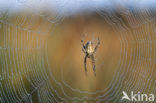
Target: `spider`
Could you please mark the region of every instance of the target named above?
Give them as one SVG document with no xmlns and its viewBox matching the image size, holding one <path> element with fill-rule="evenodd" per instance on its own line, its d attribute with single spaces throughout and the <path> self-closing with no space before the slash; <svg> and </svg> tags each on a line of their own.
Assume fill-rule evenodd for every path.
<svg viewBox="0 0 156 103">
<path fill-rule="evenodd" d="M 84 46 L 84 44 L 83 40 L 81 40 L 82 46 L 82 51 L 85 53 L 84 62 L 85 73 L 87 76 L 87 69 L 86 65 L 87 59 L 88 58 L 92 60 L 92 64 L 95 77 L 96 76 L 95 67 L 95 63 L 94 54 L 96 51 L 100 43 L 100 41 L 98 37 L 98 42 L 96 46 L 95 45 L 92 41 L 88 41 Z"/>
</svg>

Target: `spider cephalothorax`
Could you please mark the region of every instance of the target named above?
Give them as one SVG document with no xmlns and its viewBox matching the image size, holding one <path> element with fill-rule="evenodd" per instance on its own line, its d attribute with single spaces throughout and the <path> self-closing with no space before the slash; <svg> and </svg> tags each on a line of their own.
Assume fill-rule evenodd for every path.
<svg viewBox="0 0 156 103">
<path fill-rule="evenodd" d="M 98 42 L 96 46 L 92 41 L 88 41 L 84 46 L 84 44 L 83 40 L 81 40 L 82 46 L 82 50 L 85 54 L 84 63 L 85 72 L 87 75 L 87 71 L 86 64 L 87 58 L 90 58 L 92 60 L 93 70 L 95 75 L 96 75 L 95 70 L 95 64 L 94 53 L 95 53 L 97 49 L 99 44 L 100 44 L 99 38 L 98 37 Z"/>
</svg>

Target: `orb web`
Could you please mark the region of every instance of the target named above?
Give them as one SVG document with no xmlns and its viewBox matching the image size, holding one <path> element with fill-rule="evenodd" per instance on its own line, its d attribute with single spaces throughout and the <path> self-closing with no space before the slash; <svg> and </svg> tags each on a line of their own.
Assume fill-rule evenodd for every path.
<svg viewBox="0 0 156 103">
<path fill-rule="evenodd" d="M 0 100 L 2 103 L 21 102 L 35 103 L 37 102 L 41 103 L 43 102 L 62 103 L 71 102 L 75 103 L 82 102 L 95 102 L 99 103 L 110 102 L 121 102 L 122 91 L 132 92 L 130 91 L 138 91 L 149 94 L 151 93 L 155 93 L 155 50 L 155 40 L 156 36 L 155 31 L 155 20 L 154 9 L 149 8 L 144 10 L 137 8 L 133 10 L 129 9 L 122 9 L 116 12 L 114 9 L 104 8 L 106 9 L 97 8 L 90 6 L 96 13 L 98 15 L 113 28 L 113 31 L 116 32 L 120 45 L 119 52 L 119 56 L 116 67 L 111 80 L 109 84 L 106 88 L 91 91 L 85 90 L 78 88 L 73 87 L 70 83 L 66 81 L 64 75 L 67 73 L 64 69 L 66 64 L 68 63 L 71 70 L 74 66 L 74 64 L 70 63 L 72 56 L 66 54 L 62 62 L 64 64 L 59 64 L 59 70 L 60 74 L 55 74 L 56 72 L 51 63 L 49 58 L 48 49 L 49 45 L 48 42 L 48 38 L 57 35 L 54 31 L 60 23 L 62 23 L 65 17 L 63 10 L 69 1 L 66 1 L 62 3 L 58 2 L 60 7 L 54 17 L 51 13 L 38 12 L 34 12 L 28 15 L 26 14 L 17 15 L 11 16 L 9 12 L 11 10 L 0 11 L 0 30 L 2 35 L 0 35 L 0 76 Z M 32 4 L 34 2 L 23 4 L 28 1 L 23 1 L 19 0 L 18 2 L 26 8 L 31 9 L 31 8 L 36 9 Z M 97 61 L 99 60 L 97 68 L 102 68 L 105 64 L 103 58 L 97 55 Z M 104 40 L 100 45 L 107 45 Z M 41 3 L 45 1 L 39 0 L 37 1 Z M 103 36 L 102 32 L 99 36 Z M 59 75 L 58 78 L 54 76 Z M 92 35 L 88 33 L 87 35 Z"/>
</svg>

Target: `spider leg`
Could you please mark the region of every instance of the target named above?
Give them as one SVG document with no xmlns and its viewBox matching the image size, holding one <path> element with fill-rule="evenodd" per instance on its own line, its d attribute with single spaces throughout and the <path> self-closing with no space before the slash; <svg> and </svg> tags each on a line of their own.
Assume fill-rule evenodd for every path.
<svg viewBox="0 0 156 103">
<path fill-rule="evenodd" d="M 87 69 L 86 65 L 87 59 L 87 55 L 85 55 L 84 62 L 85 73 L 87 76 Z"/>
<path fill-rule="evenodd" d="M 96 46 L 95 45 L 94 53 L 95 53 L 97 49 L 100 44 L 100 41 L 98 37 L 98 42 Z"/>
<path fill-rule="evenodd" d="M 82 50 L 85 54 L 86 52 L 84 48 L 83 47 Z"/>
<path fill-rule="evenodd" d="M 85 54 L 86 53 L 85 46 L 83 40 L 81 40 L 82 46 L 83 47 L 82 50 Z"/>
<path fill-rule="evenodd" d="M 91 55 L 91 57 L 93 68 L 94 74 L 96 77 L 96 75 L 95 62 L 94 55 Z"/>
</svg>

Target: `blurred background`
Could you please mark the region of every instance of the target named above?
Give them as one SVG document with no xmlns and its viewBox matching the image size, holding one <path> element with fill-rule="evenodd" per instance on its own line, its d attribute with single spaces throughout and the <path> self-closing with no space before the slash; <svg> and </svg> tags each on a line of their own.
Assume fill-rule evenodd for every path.
<svg viewBox="0 0 156 103">
<path fill-rule="evenodd" d="M 136 93 L 140 92 L 146 94 L 156 93 L 156 83 L 155 81 L 156 77 L 155 70 L 156 47 L 155 10 L 155 6 L 156 2 L 153 0 L 143 0 L 139 1 L 133 0 L 124 1 L 120 0 L 85 0 L 87 1 L 79 0 L 58 0 L 11 0 L 2 0 L 0 3 L 0 103 L 70 103 L 98 103 L 113 102 L 118 103 L 127 102 L 129 101 L 121 101 L 121 97 L 123 96 L 122 91 L 126 91 L 129 95 L 133 91 Z M 96 76 L 94 76 L 91 60 L 87 58 L 87 68 L 88 72 L 86 77 L 84 66 L 84 59 L 85 55 L 82 51 L 81 39 L 85 43 L 91 41 L 97 44 L 99 36 L 100 44 L 95 54 Z"/>
</svg>

